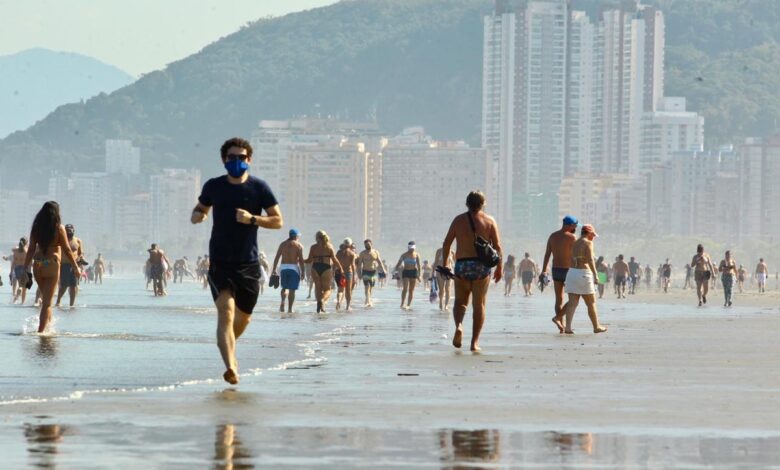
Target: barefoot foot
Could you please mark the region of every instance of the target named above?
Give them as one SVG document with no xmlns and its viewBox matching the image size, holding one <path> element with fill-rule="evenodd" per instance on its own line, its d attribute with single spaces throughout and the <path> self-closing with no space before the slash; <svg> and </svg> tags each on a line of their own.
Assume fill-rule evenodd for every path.
<svg viewBox="0 0 780 470">
<path fill-rule="evenodd" d="M 564 326 L 562 322 L 562 319 L 559 319 L 557 316 L 552 318 L 552 322 L 558 327 L 559 331 L 559 333 L 564 333 Z"/>
<path fill-rule="evenodd" d="M 238 384 L 239 380 L 238 375 L 234 372 L 232 368 L 229 368 L 223 375 L 223 379 L 227 382 L 233 385 L 234 385 Z"/>
<path fill-rule="evenodd" d="M 564 333 L 568 335 L 573 335 L 574 333 L 574 331 L 572 330 L 565 330 Z"/>
<path fill-rule="evenodd" d="M 605 332 L 609 329 L 608 328 L 603 326 L 598 326 L 600 327 L 594 328 L 594 333 L 596 333 L 596 334 Z"/>
<path fill-rule="evenodd" d="M 455 348 L 461 348 L 462 344 L 462 339 L 463 333 L 462 326 L 458 326 L 455 333 L 454 334 L 452 343 Z"/>
</svg>

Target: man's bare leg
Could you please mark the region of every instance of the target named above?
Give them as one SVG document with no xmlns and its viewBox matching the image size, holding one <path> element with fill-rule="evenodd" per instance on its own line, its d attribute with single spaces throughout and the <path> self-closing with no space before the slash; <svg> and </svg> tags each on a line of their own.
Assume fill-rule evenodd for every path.
<svg viewBox="0 0 780 470">
<path fill-rule="evenodd" d="M 74 307 L 75 303 L 75 301 L 78 291 L 78 287 L 76 286 L 74 287 L 69 287 L 68 289 L 69 293 L 70 307 Z"/>
<path fill-rule="evenodd" d="M 484 324 L 485 318 L 486 299 L 490 283 L 490 276 L 484 279 L 472 282 L 473 306 L 473 324 L 471 345 L 470 350 L 473 352 L 478 352 L 482 349 L 479 346 L 479 338 Z"/>
<path fill-rule="evenodd" d="M 235 356 L 236 327 L 235 323 L 236 313 L 235 301 L 229 289 L 221 291 L 215 302 L 218 311 L 217 344 L 223 361 L 227 370 L 222 376 L 228 383 L 237 384 L 239 380 L 237 366 Z"/>
<path fill-rule="evenodd" d="M 349 312 L 351 311 L 352 289 L 352 280 L 348 280 L 348 284 L 345 288 L 345 309 L 348 313 Z"/>
<path fill-rule="evenodd" d="M 559 333 L 563 333 L 564 331 L 563 319 L 566 306 L 563 302 L 564 287 L 564 283 L 559 281 L 554 281 L 553 286 L 555 297 L 555 316 L 552 321 L 559 328 Z"/>
<path fill-rule="evenodd" d="M 587 306 L 588 310 L 588 314 L 590 319 L 592 323 L 594 333 L 601 333 L 607 331 L 607 327 L 602 326 L 599 322 L 596 305 L 595 297 L 591 294 L 582 296 Z"/>
<path fill-rule="evenodd" d="M 61 300 L 64 294 L 68 289 L 64 286 L 62 284 L 59 288 L 56 302 L 55 306 L 58 307 L 61 305 Z"/>
<path fill-rule="evenodd" d="M 290 290 L 288 296 L 288 313 L 292 313 L 293 311 L 293 305 L 295 300 L 296 292 L 295 290 Z"/>
<path fill-rule="evenodd" d="M 453 313 L 456 329 L 452 343 L 454 347 L 459 348 L 462 346 L 463 327 L 462 323 L 470 300 L 471 292 L 471 282 L 456 279 L 454 283 L 455 285 L 455 296 L 454 300 Z"/>
<path fill-rule="evenodd" d="M 282 289 L 281 292 L 281 302 L 279 311 L 282 312 L 284 312 L 285 305 L 287 294 L 286 296 L 287 292 L 285 289 Z"/>
</svg>

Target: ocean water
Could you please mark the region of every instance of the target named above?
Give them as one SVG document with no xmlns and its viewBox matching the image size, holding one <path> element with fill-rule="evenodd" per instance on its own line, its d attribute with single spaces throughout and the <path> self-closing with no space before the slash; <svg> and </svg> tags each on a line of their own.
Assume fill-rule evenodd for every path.
<svg viewBox="0 0 780 470">
<path fill-rule="evenodd" d="M 168 297 L 156 297 L 144 287 L 143 279 L 107 278 L 102 285 L 89 284 L 81 288 L 75 307 L 54 308 L 52 331 L 41 335 L 37 334 L 39 309 L 31 307 L 29 297 L 26 306 L 9 305 L 10 294 L 5 286 L 0 293 L 0 355 L 3 364 L 0 376 L 0 406 L 17 403 L 78 398 L 86 394 L 169 389 L 221 380 L 222 364 L 215 343 L 216 315 L 209 291 L 192 282 L 170 285 Z M 315 355 L 308 344 L 323 339 L 317 334 L 326 334 L 332 328 L 318 319 L 302 315 L 282 321 L 272 306 L 271 293 L 267 291 L 240 345 L 242 374 L 259 375 L 265 370 L 302 362 L 315 363 L 323 359 Z"/>
<path fill-rule="evenodd" d="M 169 296 L 156 299 L 140 279 L 114 278 L 101 286 L 85 285 L 74 309 L 56 309 L 53 332 L 44 336 L 35 333 L 38 309 L 8 305 L 8 287 L 0 291 L 0 468 L 454 468 L 780 468 L 780 420 L 777 385 L 766 376 L 766 350 L 753 346 L 773 334 L 708 338 L 707 321 L 716 317 L 730 327 L 746 316 L 776 316 L 778 309 L 705 307 L 679 306 L 635 303 L 610 299 L 599 303 L 601 320 L 611 328 L 607 335 L 593 335 L 582 304 L 575 319 L 576 337 L 558 336 L 551 322 L 551 293 L 503 298 L 500 287 L 491 292 L 480 356 L 451 348 L 452 315 L 440 313 L 419 290 L 411 312 L 399 310 L 400 293 L 393 285 L 376 292 L 377 308 L 362 309 L 362 289 L 357 289 L 354 312 L 316 315 L 314 302 L 301 299 L 293 316 L 278 313 L 278 291 L 266 290 L 238 349 L 242 380 L 239 387 L 230 387 L 221 380 L 223 368 L 215 342 L 216 315 L 209 292 L 193 282 L 169 286 Z M 623 360 L 632 356 L 654 357 L 653 362 Z M 740 408 L 739 403 L 764 403 L 757 407 Z M 692 379 L 687 367 L 703 371 Z M 470 339 L 468 316 L 464 341 Z"/>
</svg>

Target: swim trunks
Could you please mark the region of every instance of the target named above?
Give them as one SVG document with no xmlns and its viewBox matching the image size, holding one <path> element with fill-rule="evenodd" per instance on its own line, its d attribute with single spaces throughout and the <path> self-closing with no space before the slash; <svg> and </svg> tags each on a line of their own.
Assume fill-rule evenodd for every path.
<svg viewBox="0 0 780 470">
<path fill-rule="evenodd" d="M 14 267 L 13 278 L 16 279 L 21 279 L 24 273 L 24 266 L 18 265 Z"/>
<path fill-rule="evenodd" d="M 377 279 L 377 274 L 376 270 L 362 270 L 362 279 L 365 286 L 370 287 L 374 287 Z"/>
<path fill-rule="evenodd" d="M 618 286 L 625 286 L 626 284 L 626 276 L 624 275 L 615 275 L 615 285 Z"/>
<path fill-rule="evenodd" d="M 236 307 L 244 313 L 251 314 L 256 304 L 259 293 L 259 289 L 260 267 L 259 263 L 236 264 L 224 263 L 215 263 L 213 262 L 209 268 L 208 273 L 208 280 L 213 299 L 216 301 L 221 291 L 228 289 L 230 290 L 235 300 Z"/>
<path fill-rule="evenodd" d="M 281 288 L 287 290 L 298 290 L 300 283 L 300 275 L 298 266 L 294 265 L 282 264 L 280 267 L 280 276 Z"/>
<path fill-rule="evenodd" d="M 534 279 L 534 275 L 533 271 L 523 271 L 521 274 L 522 279 L 522 283 L 528 285 L 528 284 L 532 284 Z"/>
<path fill-rule="evenodd" d="M 559 268 L 553 267 L 552 269 L 552 273 L 553 281 L 565 283 L 567 274 L 568 272 L 568 268 Z"/>
<path fill-rule="evenodd" d="M 162 281 L 161 280 L 163 279 L 164 271 L 164 266 L 161 264 L 155 264 L 157 265 L 152 265 L 150 269 L 150 275 L 151 279 L 158 280 Z"/>
<path fill-rule="evenodd" d="M 454 268 L 455 277 L 460 280 L 467 281 L 473 281 L 482 280 L 490 276 L 491 272 L 491 268 L 488 267 L 477 258 L 463 258 L 456 261 Z"/>
<path fill-rule="evenodd" d="M 68 264 L 62 264 L 60 267 L 60 288 L 75 288 L 78 284 L 78 280 L 75 275 L 72 265 Z"/>
</svg>

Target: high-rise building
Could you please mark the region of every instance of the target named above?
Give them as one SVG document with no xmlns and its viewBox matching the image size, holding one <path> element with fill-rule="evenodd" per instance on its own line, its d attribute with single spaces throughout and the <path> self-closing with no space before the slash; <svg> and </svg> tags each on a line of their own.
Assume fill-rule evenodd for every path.
<svg viewBox="0 0 780 470">
<path fill-rule="evenodd" d="M 92 256 L 94 246 L 109 246 L 114 236 L 114 207 L 116 195 L 116 186 L 115 181 L 109 174 L 102 172 L 93 172 L 89 173 L 72 173 L 71 176 L 73 189 L 70 206 L 61 205 L 61 215 L 65 224 L 70 223 L 74 225 L 76 230 L 76 236 L 84 241 L 87 253 Z"/>
<path fill-rule="evenodd" d="M 140 148 L 133 146 L 132 141 L 128 140 L 109 139 L 105 141 L 106 172 L 110 174 L 119 173 L 126 175 L 136 175 L 140 173 Z"/>
<path fill-rule="evenodd" d="M 496 157 L 497 218 L 512 230 L 522 231 L 532 225 L 528 223 L 539 195 L 547 199 L 556 199 L 560 181 L 563 176 L 566 150 L 567 100 L 567 55 L 569 10 L 567 0 L 536 0 L 511 6 L 506 2 L 497 2 L 495 12 L 484 19 L 483 106 L 483 147 Z"/>
<path fill-rule="evenodd" d="M 741 206 L 740 213 L 741 217 L 740 234 L 743 239 L 757 238 L 762 237 L 768 240 L 774 240 L 777 232 L 780 231 L 780 207 L 777 203 L 780 198 L 780 186 L 777 182 L 780 177 L 780 136 L 772 136 L 764 138 L 748 138 L 739 148 L 739 162 L 740 188 L 738 193 Z"/>
<path fill-rule="evenodd" d="M 594 79 L 594 28 L 585 12 L 573 11 L 570 13 L 569 30 L 567 96 L 567 107 L 565 175 L 570 176 L 577 174 L 587 174 L 591 172 L 591 149 L 593 125 L 592 118 L 593 113 Z"/>
<path fill-rule="evenodd" d="M 656 111 L 648 111 L 643 114 L 641 127 L 640 164 L 640 171 L 646 173 L 656 166 L 670 160 L 674 152 L 690 150 L 703 150 L 704 144 L 704 118 L 697 113 L 686 111 L 685 98 L 674 97 L 665 97 Z"/>
<path fill-rule="evenodd" d="M 150 218 L 149 243 L 155 242 L 164 247 L 181 246 L 183 242 L 182 225 L 188 222 L 201 190 L 201 182 L 200 171 L 195 169 L 165 169 L 159 174 L 152 175 L 150 179 L 150 197 L 149 202 Z M 202 224 L 200 229 L 188 227 L 188 236 L 195 236 L 198 230 L 205 231 L 206 224 Z"/>
<path fill-rule="evenodd" d="M 381 176 L 384 205 L 382 209 L 382 240 L 401 246 L 411 239 L 421 243 L 440 244 L 454 216 L 464 211 L 465 198 L 470 190 L 479 189 L 485 192 L 489 182 L 489 158 L 486 149 L 468 147 L 464 142 L 438 142 L 428 137 L 415 142 L 404 139 L 391 139 L 382 154 L 383 171 Z M 413 214 L 400 208 L 414 208 Z M 493 203 L 488 194 L 488 205 Z"/>
</svg>

